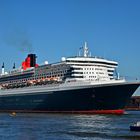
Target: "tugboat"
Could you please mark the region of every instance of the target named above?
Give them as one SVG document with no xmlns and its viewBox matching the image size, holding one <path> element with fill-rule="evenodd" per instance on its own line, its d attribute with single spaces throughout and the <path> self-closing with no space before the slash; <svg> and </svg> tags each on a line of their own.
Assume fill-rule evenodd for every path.
<svg viewBox="0 0 140 140">
<path fill-rule="evenodd" d="M 138 122 L 137 122 L 134 124 L 130 126 L 130 131 L 140 131 L 140 121 Z"/>
</svg>

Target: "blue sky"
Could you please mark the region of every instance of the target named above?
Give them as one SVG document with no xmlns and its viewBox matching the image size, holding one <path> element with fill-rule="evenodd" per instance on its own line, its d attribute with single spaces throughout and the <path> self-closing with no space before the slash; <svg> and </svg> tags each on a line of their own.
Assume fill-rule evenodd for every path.
<svg viewBox="0 0 140 140">
<path fill-rule="evenodd" d="M 29 52 L 36 53 L 38 57 L 38 63 L 40 64 L 47 60 L 51 63 L 51 62 L 55 62 L 60 60 L 62 56 L 69 56 L 76 55 L 79 47 L 83 45 L 84 41 L 87 41 L 92 54 L 98 56 L 102 56 L 109 59 L 119 61 L 119 69 L 120 75 L 126 76 L 130 78 L 140 78 L 140 28 L 140 0 L 0 0 L 0 56 L 1 66 L 4 60 L 7 70 L 11 68 L 14 61 L 18 67 Z"/>
</svg>

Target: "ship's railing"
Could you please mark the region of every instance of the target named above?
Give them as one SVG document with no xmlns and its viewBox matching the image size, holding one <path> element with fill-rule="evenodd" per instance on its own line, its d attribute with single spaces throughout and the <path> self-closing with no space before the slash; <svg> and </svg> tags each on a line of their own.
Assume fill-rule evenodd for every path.
<svg viewBox="0 0 140 140">
<path fill-rule="evenodd" d="M 115 77 L 112 79 L 117 80 L 125 80 L 127 79 L 123 76 L 119 77 Z"/>
<path fill-rule="evenodd" d="M 26 71 L 19 71 L 21 72 L 13 73 L 9 72 L 9 73 L 2 75 L 0 75 L 0 78 L 12 76 L 16 76 L 17 75 L 18 76 L 19 75 L 31 73 L 32 73 L 33 75 L 34 71 L 30 71 L 24 72 Z"/>
<path fill-rule="evenodd" d="M 41 80 L 37 80 L 31 81 L 31 80 L 26 82 L 22 82 L 14 83 L 1 84 L 1 89 L 5 90 L 6 89 L 22 88 L 27 87 L 32 87 L 35 86 L 33 87 L 37 86 L 48 85 L 57 84 L 61 84 L 64 82 L 59 80 L 58 82 L 56 79 L 53 79 L 48 81 L 40 79 Z"/>
<path fill-rule="evenodd" d="M 129 76 L 125 76 L 124 79 L 129 82 L 135 82 L 140 81 L 140 77 L 135 77 Z"/>
</svg>

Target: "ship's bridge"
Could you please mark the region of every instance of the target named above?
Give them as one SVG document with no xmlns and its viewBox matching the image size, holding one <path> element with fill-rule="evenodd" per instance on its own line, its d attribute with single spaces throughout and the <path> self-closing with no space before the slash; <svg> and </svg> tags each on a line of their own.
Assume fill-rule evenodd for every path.
<svg viewBox="0 0 140 140">
<path fill-rule="evenodd" d="M 78 56 L 65 58 L 64 62 L 67 64 L 71 65 L 72 69 L 73 69 L 72 73 L 72 77 L 77 79 L 80 80 L 88 80 L 93 81 L 102 80 L 104 81 L 114 79 L 114 72 L 117 67 L 118 67 L 118 63 L 115 61 L 111 61 L 103 58 L 95 57 L 91 57 L 91 55 L 89 55 L 89 50 L 87 46 L 87 44 L 86 42 L 84 47 L 82 47 L 83 54 L 81 57 L 80 55 Z"/>
</svg>

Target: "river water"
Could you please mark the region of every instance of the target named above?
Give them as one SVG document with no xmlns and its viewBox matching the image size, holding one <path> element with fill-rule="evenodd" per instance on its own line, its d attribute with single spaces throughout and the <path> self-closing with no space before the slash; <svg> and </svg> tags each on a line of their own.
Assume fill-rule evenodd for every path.
<svg viewBox="0 0 140 140">
<path fill-rule="evenodd" d="M 132 132 L 129 130 L 129 126 L 134 122 L 140 121 L 140 112 L 138 111 L 130 111 L 128 112 L 127 112 L 123 115 L 75 115 L 61 114 L 46 114 L 24 113 L 18 113 L 14 116 L 10 114 L 6 113 L 0 113 L 0 140 L 54 140 L 140 140 L 140 132 Z"/>
</svg>

